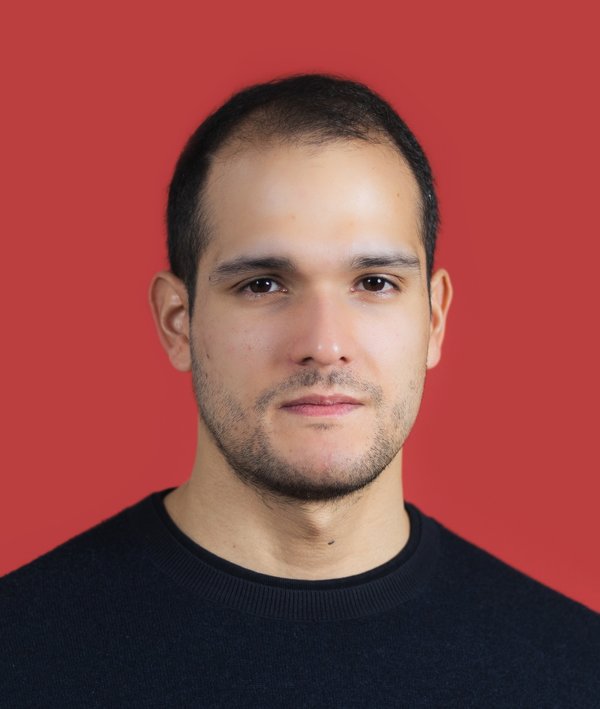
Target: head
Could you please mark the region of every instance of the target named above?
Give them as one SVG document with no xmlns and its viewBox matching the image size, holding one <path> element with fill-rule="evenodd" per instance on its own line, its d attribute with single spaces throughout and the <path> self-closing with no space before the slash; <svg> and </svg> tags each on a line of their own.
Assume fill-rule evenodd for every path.
<svg viewBox="0 0 600 709">
<path fill-rule="evenodd" d="M 299 500 L 327 500 L 351 494 L 371 483 L 399 454 L 418 412 L 427 369 L 438 362 L 452 287 L 445 271 L 432 272 L 439 214 L 429 162 L 409 129 L 388 104 L 363 85 L 329 76 L 305 75 L 252 87 L 235 95 L 205 121 L 192 136 L 178 162 L 169 193 L 168 218 L 170 271 L 156 276 L 151 289 L 151 301 L 161 339 L 176 369 L 191 369 L 200 418 L 200 434 L 241 480 L 262 490 Z"/>
</svg>

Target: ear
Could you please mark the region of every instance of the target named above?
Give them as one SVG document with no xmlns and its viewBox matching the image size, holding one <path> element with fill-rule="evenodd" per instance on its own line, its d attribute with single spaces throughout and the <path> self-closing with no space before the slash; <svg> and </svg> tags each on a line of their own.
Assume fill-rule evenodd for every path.
<svg viewBox="0 0 600 709">
<path fill-rule="evenodd" d="M 149 290 L 149 303 L 160 341 L 175 369 L 182 371 L 189 371 L 191 367 L 188 297 L 186 288 L 182 281 L 169 271 L 161 271 L 153 277 Z"/>
<path fill-rule="evenodd" d="M 441 357 L 442 344 L 444 338 L 446 322 L 449 309 L 453 294 L 453 289 L 449 275 L 445 269 L 439 269 L 432 275 L 430 287 L 431 297 L 430 301 L 431 305 L 430 333 L 427 357 L 427 369 L 435 367 L 438 363 Z"/>
</svg>

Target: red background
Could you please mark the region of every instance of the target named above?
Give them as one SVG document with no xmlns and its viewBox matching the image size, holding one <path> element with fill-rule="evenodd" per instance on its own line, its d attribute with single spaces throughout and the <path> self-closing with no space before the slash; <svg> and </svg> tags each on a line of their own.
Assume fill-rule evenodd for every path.
<svg viewBox="0 0 600 709">
<path fill-rule="evenodd" d="M 181 483 L 189 474 L 195 447 L 195 411 L 189 377 L 172 371 L 155 335 L 145 295 L 153 272 L 165 266 L 163 214 L 169 176 L 185 139 L 205 114 L 241 86 L 287 73 L 318 70 L 341 73 L 366 82 L 387 97 L 412 126 L 431 158 L 438 181 L 443 220 L 437 264 L 449 268 L 456 289 L 443 361 L 429 376 L 421 415 L 405 451 L 405 496 L 452 529 L 552 587 L 600 611 L 597 416 L 600 345 L 597 310 L 599 112 L 597 93 L 597 22 L 591 2 L 503 2 L 373 3 L 363 6 L 333 2 L 217 4 L 110 2 L 96 4 L 76 2 L 4 4 L 0 48 L 4 70 L 1 145 L 2 312 L 0 573 L 13 569 L 152 491 Z"/>
</svg>

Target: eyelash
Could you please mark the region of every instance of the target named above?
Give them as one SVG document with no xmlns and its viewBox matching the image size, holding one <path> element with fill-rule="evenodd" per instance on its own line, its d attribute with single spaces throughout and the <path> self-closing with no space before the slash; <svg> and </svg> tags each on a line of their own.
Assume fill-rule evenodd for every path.
<svg viewBox="0 0 600 709">
<path fill-rule="evenodd" d="M 400 291 L 400 286 L 392 281 L 388 278 L 375 274 L 372 275 L 364 276 L 357 282 L 360 283 L 369 279 L 374 279 L 383 281 L 387 285 L 391 286 L 391 290 Z M 366 289 L 363 289 L 363 292 L 374 293 L 387 293 L 390 289 L 381 290 L 377 291 L 370 291 Z"/>
<path fill-rule="evenodd" d="M 245 293 L 251 297 L 259 297 L 265 295 L 269 295 L 275 292 L 287 292 L 285 288 L 281 290 L 262 293 L 255 293 L 250 290 L 250 286 L 256 283 L 263 282 L 269 282 L 281 285 L 277 279 L 272 277 L 261 277 L 259 278 L 255 278 L 248 282 L 246 284 L 239 288 L 239 292 Z"/>
<path fill-rule="evenodd" d="M 240 287 L 239 292 L 243 293 L 250 297 L 257 298 L 275 293 L 287 292 L 286 288 L 282 286 L 278 279 L 264 276 L 266 277 L 255 278 Z M 281 286 L 280 290 L 272 291 L 268 291 L 261 293 L 256 293 L 250 290 L 250 286 L 260 282 L 269 282 Z M 401 291 L 400 286 L 392 281 L 388 278 L 375 274 L 360 277 L 357 283 L 361 283 L 369 279 L 376 279 L 381 280 L 393 290 L 397 291 Z M 387 288 L 384 290 L 378 290 L 370 291 L 366 289 L 360 289 L 360 292 L 379 294 L 387 293 L 391 290 Z"/>
</svg>

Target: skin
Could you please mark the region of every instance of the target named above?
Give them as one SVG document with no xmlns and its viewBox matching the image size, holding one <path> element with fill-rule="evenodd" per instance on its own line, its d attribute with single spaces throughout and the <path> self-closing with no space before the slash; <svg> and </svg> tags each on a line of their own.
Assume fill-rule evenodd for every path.
<svg viewBox="0 0 600 709">
<path fill-rule="evenodd" d="M 276 143 L 222 151 L 210 169 L 206 198 L 211 214 L 212 237 L 200 260 L 192 320 L 183 283 L 167 270 L 155 275 L 150 288 L 150 303 L 161 342 L 176 370 L 191 371 L 199 409 L 197 453 L 190 479 L 165 498 L 166 510 L 183 532 L 209 551 L 243 567 L 274 576 L 302 579 L 338 578 L 358 574 L 386 562 L 402 549 L 409 537 L 409 520 L 403 506 L 402 448 L 418 413 L 427 369 L 439 362 L 452 289 L 448 273 L 441 268 L 433 274 L 428 296 L 425 255 L 420 236 L 418 183 L 401 157 L 391 146 L 357 141 L 341 141 L 317 147 Z M 271 264 L 247 263 L 270 258 Z"/>
</svg>

